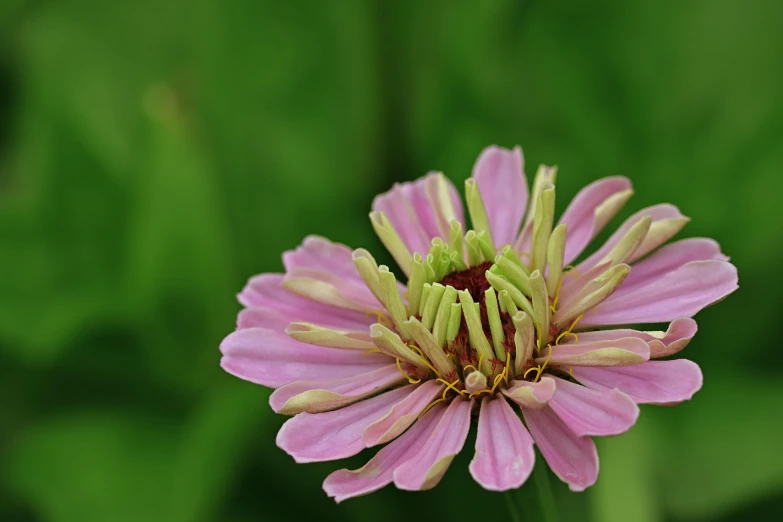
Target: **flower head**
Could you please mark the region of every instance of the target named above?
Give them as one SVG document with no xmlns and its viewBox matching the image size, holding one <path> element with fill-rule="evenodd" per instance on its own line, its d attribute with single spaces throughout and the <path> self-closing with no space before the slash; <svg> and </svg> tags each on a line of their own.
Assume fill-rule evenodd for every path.
<svg viewBox="0 0 783 522">
<path fill-rule="evenodd" d="M 325 479 L 324 490 L 338 501 L 371 492 L 393 482 L 400 489 L 420 490 L 435 487 L 464 443 L 473 420 L 477 417 L 478 433 L 470 473 L 484 488 L 501 491 L 521 486 L 533 470 L 535 444 L 555 474 L 579 492 L 597 480 L 598 458 L 592 437 L 621 434 L 636 422 L 639 403 L 672 404 L 687 400 L 702 386 L 702 374 L 696 363 L 683 359 L 657 360 L 680 352 L 697 332 L 693 315 L 737 289 L 737 271 L 711 239 L 685 239 L 663 247 L 689 220 L 668 203 L 650 207 L 631 216 L 597 251 L 572 265 L 632 195 L 631 183 L 624 177 L 604 177 L 581 190 L 555 225 L 555 167 L 540 167 L 528 192 L 521 150 L 489 147 L 480 155 L 464 190 L 472 228 L 468 231 L 459 194 L 440 172 L 397 186 L 374 199 L 371 224 L 406 278 L 406 285 L 364 249 L 353 250 L 318 237 L 308 237 L 298 249 L 284 254 L 285 274 L 265 274 L 252 278 L 238 298 L 245 307 L 238 316 L 238 329 L 221 343 L 223 369 L 244 379 L 275 389 L 269 400 L 274 411 L 293 416 L 278 433 L 277 444 L 299 462 L 326 461 L 352 456 L 367 447 L 387 444 L 360 470 L 338 470 Z M 616 325 L 670 322 L 666 332 L 603 328 Z"/>
</svg>

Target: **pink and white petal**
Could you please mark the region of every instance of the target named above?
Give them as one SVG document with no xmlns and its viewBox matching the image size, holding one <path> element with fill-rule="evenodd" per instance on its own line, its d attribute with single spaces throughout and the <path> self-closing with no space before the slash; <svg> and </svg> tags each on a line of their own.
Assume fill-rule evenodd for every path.
<svg viewBox="0 0 783 522">
<path fill-rule="evenodd" d="M 270 404 L 274 411 L 286 415 L 294 415 L 301 412 L 316 413 L 337 409 L 370 396 L 382 390 L 393 387 L 407 379 L 399 371 L 396 364 L 390 364 L 370 371 L 336 379 L 325 380 L 294 381 L 275 390 L 270 397 Z"/>
<path fill-rule="evenodd" d="M 555 412 L 574 434 L 580 437 L 587 436 L 604 436 L 617 435 L 625 432 L 635 424 L 639 414 L 639 409 L 633 399 L 624 393 L 615 389 L 607 390 L 596 390 L 562 379 L 555 377 L 557 381 L 557 389 L 553 398 L 549 403 L 549 407 Z"/>
<path fill-rule="evenodd" d="M 599 464 L 597 452 L 594 442 L 590 437 L 579 437 L 572 432 L 558 415 L 548 406 L 540 409 L 532 410 L 524 409 L 522 410 L 527 427 L 535 442 L 552 471 L 564 482 L 568 484 L 571 491 L 582 491 L 594 484 L 597 479 Z"/>
<path fill-rule="evenodd" d="M 586 314 L 579 327 L 605 325 L 667 322 L 682 317 L 691 317 L 704 308 L 721 300 L 738 288 L 737 269 L 731 263 L 714 260 L 690 262 L 658 279 L 637 287 L 633 292 L 617 295 L 617 292 L 596 307 L 596 313 Z"/>
<path fill-rule="evenodd" d="M 300 267 L 287 272 L 282 285 L 286 290 L 316 302 L 329 306 L 362 312 L 369 313 L 380 308 L 381 304 L 365 283 L 343 278 L 331 272 L 316 269 Z"/>
<path fill-rule="evenodd" d="M 652 218 L 652 222 L 651 229 L 658 222 L 669 220 L 686 219 L 676 207 L 670 204 L 661 204 L 643 209 L 628 218 L 612 235 L 601 248 L 577 266 L 577 270 L 581 272 L 585 272 L 600 262 L 636 223 L 644 217 L 648 217 Z"/>
<path fill-rule="evenodd" d="M 493 491 L 505 491 L 520 487 L 529 477 L 535 462 L 534 442 L 518 416 L 499 393 L 494 398 L 486 397 L 482 400 L 478 424 L 478 431 L 474 457 L 469 466 L 469 470 L 473 478 L 485 489 Z"/>
<path fill-rule="evenodd" d="M 429 438 L 445 413 L 446 409 L 445 405 L 439 404 L 431 409 L 409 429 L 396 439 L 384 447 L 369 461 L 363 467 L 356 470 L 342 469 L 334 472 L 327 477 L 323 484 L 324 491 L 338 503 L 350 498 L 367 494 L 379 490 L 393 481 L 393 473 L 399 466 L 412 458 Z"/>
<path fill-rule="evenodd" d="M 648 403 L 662 405 L 675 404 L 689 399 L 701 388 L 703 381 L 702 373 L 698 365 L 687 359 L 678 359 L 663 361 L 651 361 L 633 366 L 614 368 L 573 368 L 573 376 L 586 386 L 598 390 L 617 389 L 625 393 L 638 403 Z"/>
<path fill-rule="evenodd" d="M 671 322 L 666 332 L 654 331 L 640 331 L 629 329 L 613 329 L 579 333 L 579 342 L 607 341 L 629 337 L 634 337 L 644 340 L 649 345 L 651 358 L 660 358 L 672 355 L 686 347 L 697 332 L 697 322 L 690 318 L 679 318 Z"/>
<path fill-rule="evenodd" d="M 520 146 L 510 150 L 495 146 L 489 146 L 482 151 L 473 168 L 472 176 L 478 185 L 487 214 L 492 237 L 497 248 L 513 243 L 520 229 L 527 205 L 528 195 L 527 182 L 524 173 L 524 160 Z"/>
<path fill-rule="evenodd" d="M 366 426 L 361 437 L 363 443 L 366 447 L 370 447 L 388 442 L 394 439 L 411 426 L 426 407 L 442 393 L 443 385 L 433 380 L 429 380 L 416 386 L 416 388 L 403 399 L 392 407 L 386 414 Z"/>
<path fill-rule="evenodd" d="M 435 428 L 421 445 L 418 452 L 394 470 L 393 475 L 395 485 L 400 489 L 407 490 L 424 490 L 433 488 L 441 479 L 453 459 L 462 448 L 467 437 L 470 425 L 470 414 L 472 402 L 458 397 L 453 399 L 443 414 Z"/>
<path fill-rule="evenodd" d="M 249 328 L 233 332 L 222 341 L 220 348 L 222 353 L 221 366 L 229 373 L 243 379 L 269 387 L 276 388 L 298 380 L 319 379 L 337 379 L 379 369 L 389 364 L 390 358 L 382 354 L 365 354 L 354 351 L 321 347 L 298 342 L 283 333 L 263 328 Z"/>
<path fill-rule="evenodd" d="M 296 462 L 301 463 L 335 460 L 352 456 L 364 449 L 362 441 L 362 431 L 370 424 L 389 412 L 392 406 L 402 400 L 414 390 L 415 384 L 384 393 L 337 410 L 317 414 L 301 413 L 285 422 L 278 433 L 276 440 L 278 446 L 294 458 Z"/>
<path fill-rule="evenodd" d="M 568 265 L 581 254 L 594 237 L 600 232 L 619 210 L 632 193 L 631 183 L 626 177 L 614 176 L 600 179 L 586 186 L 575 196 L 562 216 L 559 223 L 567 225 L 567 234 L 564 259 L 563 265 Z"/>
<path fill-rule="evenodd" d="M 425 256 L 429 250 L 431 238 L 420 222 L 416 211 L 401 184 L 396 184 L 387 192 L 376 196 L 372 205 L 372 210 L 384 212 L 394 228 L 411 253 L 418 252 Z M 427 211 L 432 212 L 427 203 Z M 432 219 L 429 215 L 424 219 Z"/>
<path fill-rule="evenodd" d="M 279 310 L 279 319 L 284 320 L 287 314 L 289 322 L 302 321 L 337 328 L 343 328 L 349 330 L 359 330 L 366 329 L 376 321 L 375 315 L 344 309 L 322 304 L 288 291 L 283 286 L 284 274 L 267 273 L 252 277 L 238 297 L 240 303 L 249 308 L 262 308 Z M 258 320 L 258 314 L 249 311 L 247 321 L 252 321 L 254 317 Z"/>
<path fill-rule="evenodd" d="M 284 332 L 288 326 L 292 321 L 292 317 L 290 313 L 282 310 L 263 306 L 247 308 L 240 311 L 237 317 L 237 329 L 258 328 L 256 327 L 264 328 L 280 332 Z"/>
<path fill-rule="evenodd" d="M 728 261 L 728 257 L 721 253 L 719 244 L 713 240 L 704 238 L 692 238 L 683 240 L 664 246 L 645 259 L 634 264 L 631 272 L 618 291 L 619 295 L 632 292 L 634 289 L 658 280 L 665 275 L 692 261 L 715 260 Z"/>
<path fill-rule="evenodd" d="M 512 385 L 506 389 L 501 389 L 502 393 L 522 407 L 530 409 L 536 409 L 544 407 L 554 396 L 556 388 L 556 383 L 554 379 L 545 375 L 537 382 L 518 380 L 512 381 Z"/>
<path fill-rule="evenodd" d="M 439 214 L 436 219 L 436 212 L 433 207 L 434 204 L 428 195 L 427 186 L 433 184 L 432 180 L 436 178 L 440 174 L 436 173 L 429 173 L 428 175 L 413 182 L 403 183 L 401 186 L 403 192 L 410 202 L 417 217 L 419 222 L 430 240 L 435 237 L 442 237 L 438 222 L 447 218 Z M 445 181 L 450 195 L 451 207 L 456 218 L 464 227 L 464 213 L 460 196 L 453 184 L 447 178 Z M 439 197 L 435 202 L 437 205 Z"/>
<path fill-rule="evenodd" d="M 352 249 L 342 244 L 332 242 L 325 238 L 318 236 L 310 235 L 304 239 L 303 243 L 294 250 L 285 252 L 282 257 L 286 273 L 298 268 L 303 268 L 326 271 L 340 278 L 364 285 L 363 280 L 353 261 L 352 254 Z"/>
<path fill-rule="evenodd" d="M 439 172 L 430 172 L 424 179 L 424 186 L 429 203 L 433 213 L 432 215 L 437 227 L 438 233 L 437 235 L 445 240 L 449 237 L 450 229 L 450 221 L 457 220 L 462 224 L 464 230 L 464 219 L 462 205 L 459 195 L 451 181 Z"/>
<path fill-rule="evenodd" d="M 549 345 L 550 350 L 542 349 L 535 361 L 539 364 L 546 363 L 550 365 L 571 366 L 623 366 L 642 363 L 649 360 L 650 350 L 648 344 L 641 339 L 632 337 L 601 341 L 570 343 L 553 346 Z"/>
</svg>

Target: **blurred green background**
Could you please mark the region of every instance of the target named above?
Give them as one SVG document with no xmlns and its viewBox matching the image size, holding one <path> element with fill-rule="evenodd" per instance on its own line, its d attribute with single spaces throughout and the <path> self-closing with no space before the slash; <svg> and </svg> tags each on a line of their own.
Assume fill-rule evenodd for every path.
<svg viewBox="0 0 783 522">
<path fill-rule="evenodd" d="M 783 284 L 780 193 L 783 186 L 783 1 L 630 2 L 615 0 L 568 3 L 536 1 L 316 1 L 4 0 L 0 2 L 0 520 L 16 522 L 232 522 L 289 520 L 504 520 L 504 497 L 482 491 L 468 476 L 472 438 L 435 491 L 405 494 L 392 488 L 336 506 L 319 488 L 323 477 L 346 462 L 298 465 L 274 445 L 275 432 L 284 421 L 267 406 L 269 391 L 221 372 L 217 344 L 234 326 L 237 293 L 253 273 L 281 270 L 280 254 L 311 233 L 380 251 L 366 216 L 374 194 L 433 169 L 444 171 L 461 186 L 481 148 L 489 144 L 525 147 L 528 177 L 541 161 L 560 165 L 559 209 L 587 182 L 606 174 L 628 174 L 638 191 L 620 218 L 645 205 L 670 201 L 694 219 L 681 235 L 717 237 L 740 270 L 740 291 L 699 315 L 700 332 L 684 354 L 702 365 L 706 385 L 693 401 L 675 408 L 643 407 L 639 424 L 625 436 L 600 441 L 601 473 L 595 488 L 573 495 L 559 481 L 554 488 L 562 520 L 624 521 L 783 520 L 783 357 L 778 334 Z M 527 521 L 537 519 L 531 485 L 518 494 Z M 346 463 L 357 468 L 373 453 L 367 451 Z"/>
</svg>

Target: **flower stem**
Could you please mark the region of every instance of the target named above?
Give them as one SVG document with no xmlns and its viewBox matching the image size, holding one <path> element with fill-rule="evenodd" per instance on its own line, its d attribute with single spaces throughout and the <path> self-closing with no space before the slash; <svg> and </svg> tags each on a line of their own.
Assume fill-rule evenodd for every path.
<svg viewBox="0 0 783 522">
<path fill-rule="evenodd" d="M 539 503 L 544 522 L 558 522 L 558 518 L 555 500 L 547 468 L 539 465 L 534 471 L 534 478 L 539 500 Z"/>
<path fill-rule="evenodd" d="M 506 491 L 504 495 L 508 508 L 510 514 L 510 518 L 511 522 L 522 522 L 519 512 L 515 504 L 513 496 L 514 492 L 513 490 L 509 491 Z"/>
</svg>

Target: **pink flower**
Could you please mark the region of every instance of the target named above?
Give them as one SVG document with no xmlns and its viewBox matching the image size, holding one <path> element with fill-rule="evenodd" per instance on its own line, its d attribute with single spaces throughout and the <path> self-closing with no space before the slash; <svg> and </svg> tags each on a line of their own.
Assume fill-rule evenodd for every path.
<svg viewBox="0 0 783 522">
<path fill-rule="evenodd" d="M 239 328 L 221 343 L 223 369 L 239 377 L 275 389 L 269 401 L 276 412 L 294 416 L 281 428 L 276 442 L 298 462 L 328 461 L 355 455 L 364 448 L 385 444 L 363 468 L 332 472 L 323 485 L 327 493 L 338 501 L 377 490 L 392 482 L 400 489 L 419 490 L 434 487 L 463 446 L 473 418 L 477 418 L 477 442 L 469 472 L 485 489 L 501 491 L 521 486 L 533 470 L 535 443 L 553 472 L 577 492 L 597 481 L 598 458 L 592 437 L 622 434 L 636 422 L 639 403 L 674 404 L 691 398 L 703 383 L 698 365 L 685 359 L 656 360 L 679 353 L 697 332 L 693 315 L 737 289 L 737 271 L 711 239 L 686 239 L 664 246 L 688 221 L 675 206 L 664 204 L 644 209 L 627 219 L 605 244 L 572 268 L 572 264 L 632 195 L 631 183 L 624 177 L 606 177 L 582 189 L 554 226 L 555 168 L 540 166 L 529 194 L 520 151 L 490 147 L 482 152 L 466 185 L 466 199 L 473 229 L 467 232 L 459 193 L 442 174 L 432 173 L 412 183 L 399 184 L 375 199 L 370 222 L 408 280 L 403 287 L 387 266 L 378 266 L 367 250 L 352 250 L 319 237 L 308 237 L 300 247 L 283 255 L 286 274 L 265 274 L 252 278 L 240 295 Z M 616 325 L 671 322 L 666 332 L 598 328 Z"/>
</svg>

